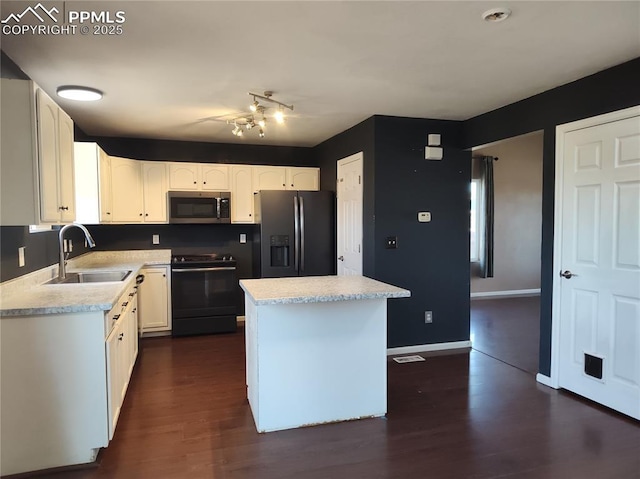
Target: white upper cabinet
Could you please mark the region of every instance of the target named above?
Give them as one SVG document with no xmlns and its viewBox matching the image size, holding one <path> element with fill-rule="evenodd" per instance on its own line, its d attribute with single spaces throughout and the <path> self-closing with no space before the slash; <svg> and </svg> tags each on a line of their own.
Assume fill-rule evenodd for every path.
<svg viewBox="0 0 640 479">
<path fill-rule="evenodd" d="M 262 190 L 285 190 L 286 188 L 287 168 L 274 166 L 253 166 L 253 187 L 255 192 Z"/>
<path fill-rule="evenodd" d="M 252 167 L 248 165 L 235 165 L 231 167 L 231 223 L 254 223 L 253 211 L 254 205 L 253 195 L 254 191 L 252 184 Z"/>
<path fill-rule="evenodd" d="M 298 190 L 315 191 L 319 190 L 320 185 L 319 178 L 319 168 L 298 167 L 294 168 L 286 168 L 286 189 L 291 190 Z"/>
<path fill-rule="evenodd" d="M 204 190 L 215 191 L 229 191 L 229 166 L 225 165 L 211 164 L 169 162 L 169 190 L 189 190 L 200 191 Z"/>
<path fill-rule="evenodd" d="M 57 224 L 72 222 L 75 218 L 74 170 L 73 161 L 73 122 L 59 106 L 31 81 L 8 79 L 3 78 L 1 91 L 2 117 L 0 167 L 2 171 L 0 190 L 0 225 Z"/>
<path fill-rule="evenodd" d="M 141 161 L 115 157 L 111 157 L 112 200 L 112 221 L 116 223 L 137 223 L 142 222 L 144 215 L 144 207 L 142 186 Z"/>
<path fill-rule="evenodd" d="M 111 159 L 105 152 L 98 147 L 99 179 L 99 203 L 100 207 L 99 220 L 102 223 L 110 223 L 112 220 L 112 184 Z"/>
<path fill-rule="evenodd" d="M 163 162 L 152 162 L 146 161 L 142 163 L 143 198 L 144 210 L 143 222 L 149 222 L 158 223 L 167 222 L 167 165 Z"/>
<path fill-rule="evenodd" d="M 199 164 L 193 163 L 169 163 L 169 190 L 199 190 L 200 174 Z"/>
<path fill-rule="evenodd" d="M 201 187 L 203 190 L 218 191 L 230 191 L 229 166 L 225 165 L 209 164 L 201 164 Z"/>
</svg>

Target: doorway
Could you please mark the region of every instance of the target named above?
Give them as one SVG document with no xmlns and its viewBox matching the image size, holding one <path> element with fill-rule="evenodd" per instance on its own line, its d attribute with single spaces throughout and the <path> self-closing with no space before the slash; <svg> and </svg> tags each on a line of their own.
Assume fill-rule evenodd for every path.
<svg viewBox="0 0 640 479">
<path fill-rule="evenodd" d="M 489 156 L 496 158 L 493 163 L 494 185 L 494 277 L 481 278 L 480 260 L 483 243 L 483 212 L 472 199 L 471 249 L 470 253 L 471 263 L 471 337 L 473 348 L 479 351 L 535 376 L 538 372 L 540 327 L 540 292 L 542 217 L 543 131 L 537 131 L 473 149 L 472 184 L 479 200 L 486 193 L 480 178 L 480 157 Z"/>
</svg>

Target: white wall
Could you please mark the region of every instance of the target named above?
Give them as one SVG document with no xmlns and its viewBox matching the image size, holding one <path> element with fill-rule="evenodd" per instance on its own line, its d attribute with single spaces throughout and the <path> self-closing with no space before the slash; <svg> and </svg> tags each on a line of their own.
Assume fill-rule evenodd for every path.
<svg viewBox="0 0 640 479">
<path fill-rule="evenodd" d="M 541 245 L 543 132 L 538 132 L 506 140 L 474 151 L 473 156 L 492 156 L 500 158 L 494 165 L 495 205 L 494 255 L 494 278 L 479 278 L 477 272 L 477 264 L 472 264 L 471 293 L 540 289 Z M 477 177 L 479 168 L 474 159 L 473 177 Z"/>
</svg>

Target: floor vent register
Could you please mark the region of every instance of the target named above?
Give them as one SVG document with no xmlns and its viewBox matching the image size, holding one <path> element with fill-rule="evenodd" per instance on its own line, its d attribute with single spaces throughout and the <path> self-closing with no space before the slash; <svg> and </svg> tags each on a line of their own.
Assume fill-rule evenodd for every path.
<svg viewBox="0 0 640 479">
<path fill-rule="evenodd" d="M 394 357 L 393 360 L 400 364 L 414 362 L 426 361 L 424 360 L 426 359 L 419 355 L 409 355 L 411 356 Z"/>
</svg>

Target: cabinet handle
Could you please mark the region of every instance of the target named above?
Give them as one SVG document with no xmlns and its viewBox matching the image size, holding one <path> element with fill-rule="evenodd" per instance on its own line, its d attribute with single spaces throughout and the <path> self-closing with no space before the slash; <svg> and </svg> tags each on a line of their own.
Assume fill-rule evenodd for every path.
<svg viewBox="0 0 640 479">
<path fill-rule="evenodd" d="M 60 205 L 59 210 L 64 210 L 62 211 L 69 210 L 69 207 L 67 206 L 61 206 Z"/>
<path fill-rule="evenodd" d="M 195 182 L 194 180 L 193 184 L 197 184 L 196 180 Z"/>
<path fill-rule="evenodd" d="M 108 215 L 112 214 L 110 212 L 106 212 L 107 216 Z"/>
<path fill-rule="evenodd" d="M 143 213 L 141 213 L 138 215 L 142 217 L 143 215 Z"/>
<path fill-rule="evenodd" d="M 132 292 L 131 294 L 130 292 L 128 296 L 130 297 L 130 298 L 134 296 L 136 294 Z"/>
<path fill-rule="evenodd" d="M 249 217 L 253 216 L 251 215 L 253 214 L 249 214 Z"/>
<path fill-rule="evenodd" d="M 121 314 L 117 314 L 113 316 L 113 321 L 117 321 L 119 319 L 120 315 Z"/>
<path fill-rule="evenodd" d="M 118 340 L 121 341 L 123 340 L 124 333 L 120 333 L 119 337 L 118 335 Z"/>
<path fill-rule="evenodd" d="M 294 187 L 294 184 L 291 184 L 291 187 Z"/>
<path fill-rule="evenodd" d="M 128 301 L 123 303 L 122 302 L 122 307 L 124 308 L 128 305 Z"/>
<path fill-rule="evenodd" d="M 134 308 L 132 311 L 132 313 L 136 313 L 137 309 L 138 308 Z"/>
<path fill-rule="evenodd" d="M 164 277 L 166 277 L 166 274 L 161 275 Z"/>
<path fill-rule="evenodd" d="M 285 187 L 287 185 L 283 183 L 282 186 Z"/>
<path fill-rule="evenodd" d="M 204 180 L 203 184 L 207 184 L 206 180 L 205 182 Z"/>
</svg>

